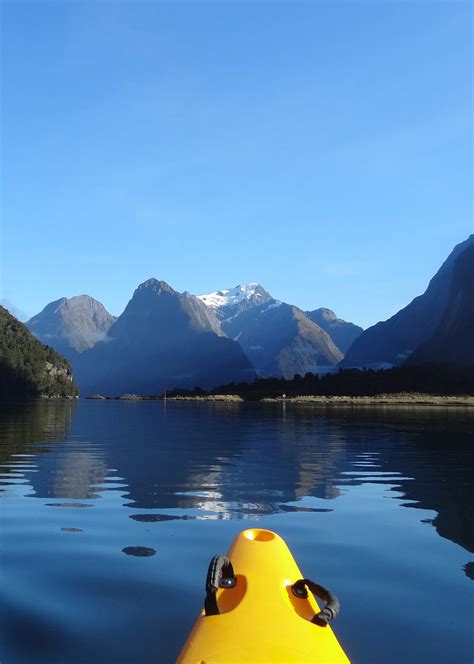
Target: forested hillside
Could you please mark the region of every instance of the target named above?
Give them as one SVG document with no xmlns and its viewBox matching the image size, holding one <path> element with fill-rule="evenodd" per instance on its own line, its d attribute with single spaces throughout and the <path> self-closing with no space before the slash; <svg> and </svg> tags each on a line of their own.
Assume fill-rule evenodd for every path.
<svg viewBox="0 0 474 664">
<path fill-rule="evenodd" d="M 27 328 L 4 308 L 0 306 L 0 399 L 16 398 L 40 396 L 51 396 L 72 397 L 78 394 L 68 362 L 50 347 L 41 343 L 29 332 Z"/>
</svg>

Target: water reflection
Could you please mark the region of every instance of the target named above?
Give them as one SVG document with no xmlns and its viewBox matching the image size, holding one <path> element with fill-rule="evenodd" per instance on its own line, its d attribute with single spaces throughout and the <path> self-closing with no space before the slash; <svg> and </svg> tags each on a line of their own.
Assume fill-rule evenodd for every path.
<svg viewBox="0 0 474 664">
<path fill-rule="evenodd" d="M 115 661 L 172 662 L 201 603 L 203 578 L 210 554 L 220 552 L 238 530 L 258 520 L 288 536 L 305 570 L 315 570 L 342 592 L 345 608 L 338 625 L 339 635 L 347 639 L 355 661 L 435 661 L 441 646 L 457 661 L 468 661 L 470 629 L 459 619 L 451 636 L 444 634 L 442 644 L 428 637 L 438 632 L 439 612 L 436 607 L 439 596 L 454 596 L 467 617 L 468 600 L 462 584 L 472 586 L 474 564 L 466 551 L 474 551 L 472 476 L 472 414 L 462 411 L 332 410 L 309 408 L 214 404 L 168 403 L 166 412 L 158 402 L 107 402 L 36 402 L 0 413 L 0 507 L 2 515 L 0 618 L 6 637 L 0 641 L 0 660 L 12 664 Z M 408 657 L 396 634 L 405 627 L 404 598 L 409 595 L 420 609 Z M 381 609 L 371 620 L 370 646 L 358 621 L 361 595 Z M 167 597 L 166 608 L 160 604 L 159 597 Z M 119 629 L 125 638 L 115 639 Z"/>
<path fill-rule="evenodd" d="M 38 451 L 38 443 L 55 441 L 66 437 L 78 402 L 69 400 L 37 400 L 25 403 L 0 403 L 0 462 L 2 466 L 6 460 L 14 457 L 19 465 L 30 458 Z"/>
<path fill-rule="evenodd" d="M 67 499 L 72 502 L 47 502 L 49 506 L 88 507 L 107 491 L 119 491 L 123 504 L 133 509 L 130 518 L 147 523 L 201 518 L 250 519 L 280 512 L 329 511 L 331 506 L 306 507 L 299 502 L 308 495 L 328 502 L 339 496 L 345 487 L 377 482 L 398 488 L 406 499 L 406 507 L 437 511 L 432 523 L 440 535 L 474 552 L 473 504 L 471 482 L 473 455 L 470 439 L 473 417 L 469 412 L 354 410 L 332 410 L 287 408 L 283 416 L 272 407 L 244 406 L 237 404 L 168 404 L 166 413 L 159 403 L 141 403 L 47 401 L 16 407 L 0 415 L 0 491 L 17 484 L 27 484 L 24 494 L 31 497 Z"/>
</svg>

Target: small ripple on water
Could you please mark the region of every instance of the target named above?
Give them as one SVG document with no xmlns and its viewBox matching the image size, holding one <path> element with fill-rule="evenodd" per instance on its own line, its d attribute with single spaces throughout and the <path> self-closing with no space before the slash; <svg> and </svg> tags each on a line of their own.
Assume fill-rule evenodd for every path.
<svg viewBox="0 0 474 664">
<path fill-rule="evenodd" d="M 0 468 L 19 469 L 33 469 L 37 468 L 37 465 L 32 463 L 16 462 L 11 462 L 13 463 L 8 463 L 0 464 Z"/>
<path fill-rule="evenodd" d="M 304 512 L 323 513 L 332 512 L 335 510 L 328 508 L 315 508 L 309 507 L 288 505 L 284 504 L 280 504 L 279 509 L 284 512 Z"/>
<path fill-rule="evenodd" d="M 63 503 L 47 503 L 44 505 L 49 506 L 55 507 L 72 508 L 81 508 L 94 507 L 94 505 L 87 503 L 74 502 L 70 503 L 65 502 Z"/>
<path fill-rule="evenodd" d="M 149 523 L 154 522 L 162 522 L 176 520 L 196 520 L 198 517 L 191 515 L 179 515 L 157 514 L 135 514 L 128 517 L 136 521 Z"/>
<path fill-rule="evenodd" d="M 402 474 L 397 471 L 380 471 L 342 471 L 340 475 L 357 476 L 362 476 L 366 477 L 379 476 L 384 477 L 399 476 Z"/>
<path fill-rule="evenodd" d="M 84 532 L 83 529 L 79 528 L 71 527 L 62 527 L 60 530 L 64 532 Z"/>
<path fill-rule="evenodd" d="M 0 486 L 5 486 L 23 484 L 28 483 L 29 480 L 23 477 L 18 478 L 12 477 L 11 478 L 0 481 Z"/>
<path fill-rule="evenodd" d="M 150 557 L 156 554 L 156 550 L 150 547 L 138 546 L 129 546 L 122 549 L 122 552 L 127 555 L 139 557 Z"/>
<path fill-rule="evenodd" d="M 202 490 L 200 491 L 178 491 L 174 492 L 174 495 L 179 496 L 193 497 L 204 498 L 222 498 L 221 492 L 215 491 Z"/>
</svg>

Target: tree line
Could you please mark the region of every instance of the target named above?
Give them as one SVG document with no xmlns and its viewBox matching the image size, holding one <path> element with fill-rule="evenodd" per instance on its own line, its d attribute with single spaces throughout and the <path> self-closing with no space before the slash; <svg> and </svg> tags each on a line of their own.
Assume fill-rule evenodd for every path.
<svg viewBox="0 0 474 664">
<path fill-rule="evenodd" d="M 413 366 L 403 366 L 386 369 L 341 369 L 335 373 L 329 373 L 321 376 L 313 373 L 307 373 L 303 376 L 296 374 L 293 379 L 275 378 L 256 378 L 252 383 L 234 382 L 217 386 L 211 390 L 205 390 L 197 386 L 192 389 L 182 389 L 176 388 L 168 392 L 168 396 L 203 396 L 217 394 L 235 394 L 246 400 L 258 400 L 265 398 L 304 396 L 374 396 L 382 394 L 407 393 L 419 393 L 445 396 L 452 395 L 474 395 L 474 367 L 463 367 L 432 363 Z"/>
</svg>

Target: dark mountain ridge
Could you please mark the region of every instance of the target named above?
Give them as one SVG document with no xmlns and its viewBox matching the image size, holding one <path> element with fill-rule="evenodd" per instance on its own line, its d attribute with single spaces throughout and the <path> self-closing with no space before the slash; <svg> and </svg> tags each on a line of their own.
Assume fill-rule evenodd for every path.
<svg viewBox="0 0 474 664">
<path fill-rule="evenodd" d="M 417 364 L 429 362 L 436 362 L 474 366 L 474 243 L 460 253 L 455 262 L 447 306 L 437 327 L 432 336 L 418 347 L 408 360 L 408 364 Z"/>
<path fill-rule="evenodd" d="M 467 240 L 457 245 L 430 282 L 424 294 L 417 297 L 408 305 L 386 321 L 380 322 L 364 331 L 353 343 L 340 365 L 342 367 L 350 367 L 384 365 L 399 365 L 409 358 L 418 346 L 428 340 L 434 333 L 448 305 L 455 262 L 458 256 L 466 249 L 474 243 L 474 235 L 471 235 Z"/>
</svg>

